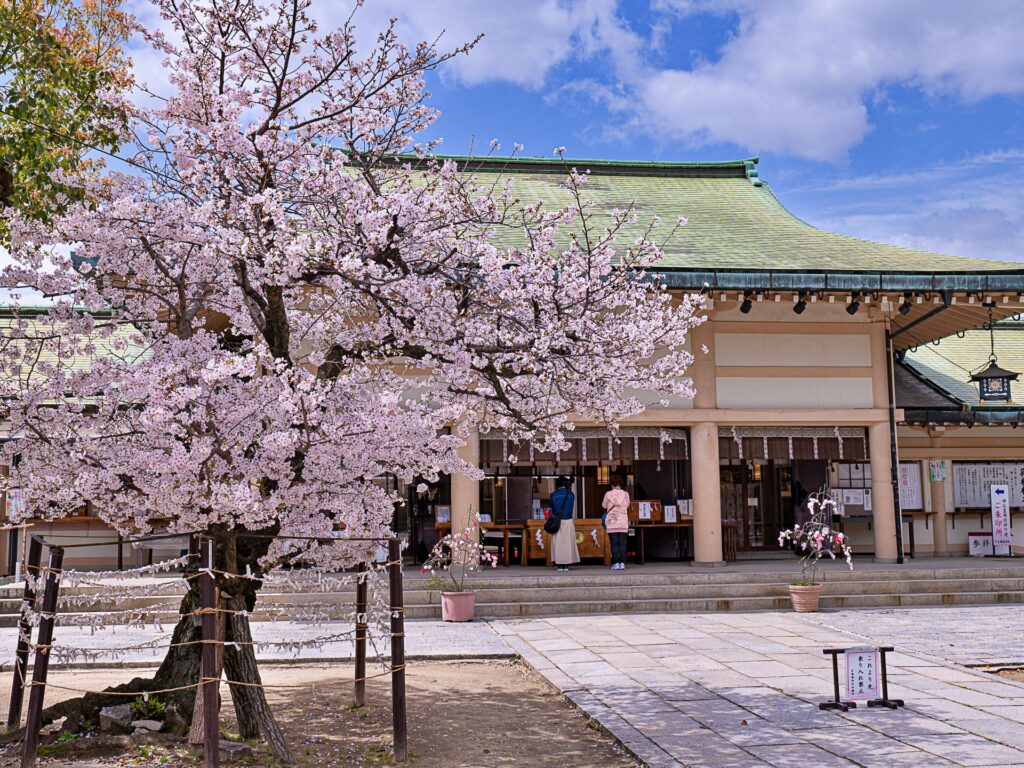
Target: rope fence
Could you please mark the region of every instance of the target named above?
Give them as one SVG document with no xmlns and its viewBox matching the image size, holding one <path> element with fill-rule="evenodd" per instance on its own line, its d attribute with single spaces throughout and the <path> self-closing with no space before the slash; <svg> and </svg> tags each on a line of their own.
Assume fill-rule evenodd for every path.
<svg viewBox="0 0 1024 768">
<path fill-rule="evenodd" d="M 366 681 L 387 676 L 391 677 L 392 723 L 395 761 L 408 761 L 404 608 L 401 562 L 401 542 L 397 538 L 276 536 L 233 532 L 225 535 L 267 539 L 285 539 L 337 544 L 348 542 L 388 542 L 388 560 L 376 563 L 360 562 L 353 576 L 309 579 L 276 577 L 269 574 L 234 573 L 215 567 L 216 540 L 213 536 L 180 533 L 146 537 L 135 541 L 148 541 L 189 536 L 189 553 L 178 558 L 126 571 L 91 573 L 87 578 L 63 569 L 64 550 L 93 544 L 52 544 L 36 534 L 29 539 L 7 727 L 15 730 L 20 723 L 26 689 L 30 693 L 22 749 L 22 768 L 35 768 L 46 687 L 78 694 L 138 698 L 195 690 L 202 701 L 204 767 L 220 767 L 220 683 L 219 654 L 228 647 L 260 649 L 323 645 L 351 640 L 354 644 L 353 696 L 356 707 L 366 706 Z M 176 569 L 187 569 L 182 578 L 156 585 L 157 590 L 183 586 L 189 589 L 199 579 L 200 607 L 176 613 L 177 618 L 189 616 L 200 620 L 201 639 L 172 642 L 157 640 L 114 648 L 82 648 L 54 643 L 54 626 L 75 625 L 82 614 L 60 613 L 59 606 L 70 601 L 73 606 L 100 604 L 111 596 L 84 595 L 60 596 L 61 585 L 112 588 L 103 579 L 119 581 Z M 218 625 L 229 616 L 249 617 L 251 612 L 219 606 L 217 579 L 249 579 L 298 586 L 317 585 L 323 592 L 341 585 L 355 584 L 354 629 L 301 641 L 226 640 L 218 638 Z M 201 652 L 200 675 L 196 682 L 157 690 L 123 691 L 97 691 L 48 681 L 49 660 L 105 655 L 123 655 L 140 650 L 164 650 L 198 646 Z M 380 673 L 366 673 L 367 645 L 372 646 L 379 661 L 383 659 L 374 636 L 369 633 L 369 588 L 371 575 L 386 572 L 388 577 L 388 611 L 391 660 Z M 165 602 L 139 608 L 95 613 L 103 625 L 140 623 L 152 611 L 167 607 Z M 228 685 L 267 690 L 315 690 L 316 684 L 276 685 L 228 679 Z M 113 590 L 116 596 L 137 598 L 139 589 Z M 34 652 L 31 681 L 28 677 L 28 658 Z M 49 551 L 48 564 L 41 564 L 44 545 Z M 173 596 L 174 592 L 160 591 L 159 596 Z M 36 605 L 40 591 L 43 596 L 38 611 Z M 36 641 L 32 640 L 33 627 L 37 630 Z"/>
</svg>

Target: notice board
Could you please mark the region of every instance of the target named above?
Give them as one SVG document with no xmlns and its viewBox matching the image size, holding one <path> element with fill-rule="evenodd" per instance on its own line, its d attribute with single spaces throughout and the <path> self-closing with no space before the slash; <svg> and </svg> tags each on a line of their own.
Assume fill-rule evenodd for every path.
<svg viewBox="0 0 1024 768">
<path fill-rule="evenodd" d="M 1024 462 L 973 463 L 953 462 L 954 506 L 959 509 L 990 509 L 991 501 L 991 486 L 996 485 L 1007 485 L 1009 492 L 1009 503 L 1012 508 L 1024 508 Z"/>
</svg>

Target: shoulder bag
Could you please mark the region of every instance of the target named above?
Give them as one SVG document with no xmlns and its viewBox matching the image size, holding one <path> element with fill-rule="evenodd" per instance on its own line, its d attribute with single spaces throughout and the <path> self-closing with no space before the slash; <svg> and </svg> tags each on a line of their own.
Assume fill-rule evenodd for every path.
<svg viewBox="0 0 1024 768">
<path fill-rule="evenodd" d="M 560 529 L 562 514 L 564 510 L 564 503 L 563 501 L 562 511 L 557 512 L 553 507 L 551 513 L 545 521 L 544 526 L 544 530 L 548 533 L 552 535 L 556 534 Z M 569 496 L 568 492 L 564 498 L 567 500 Z"/>
</svg>

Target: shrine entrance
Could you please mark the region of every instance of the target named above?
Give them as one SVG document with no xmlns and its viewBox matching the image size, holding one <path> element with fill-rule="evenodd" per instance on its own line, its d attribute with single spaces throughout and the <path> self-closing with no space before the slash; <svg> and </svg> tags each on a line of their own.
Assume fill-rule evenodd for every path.
<svg viewBox="0 0 1024 768">
<path fill-rule="evenodd" d="M 777 538 L 778 532 L 792 523 L 794 515 L 794 500 L 792 494 L 792 474 L 790 462 L 770 460 L 734 460 L 720 469 L 722 515 L 724 521 L 735 524 L 737 532 L 737 549 L 745 551 L 770 551 L 779 549 Z"/>
</svg>

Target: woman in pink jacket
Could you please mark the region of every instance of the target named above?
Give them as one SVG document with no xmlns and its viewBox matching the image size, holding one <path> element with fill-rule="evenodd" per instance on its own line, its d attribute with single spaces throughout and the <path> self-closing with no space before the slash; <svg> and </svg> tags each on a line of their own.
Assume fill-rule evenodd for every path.
<svg viewBox="0 0 1024 768">
<path fill-rule="evenodd" d="M 611 542 L 612 560 L 612 570 L 625 570 L 626 546 L 628 530 L 628 510 L 630 502 L 629 494 L 622 488 L 622 479 L 617 476 L 612 478 L 612 487 L 605 495 L 602 502 L 602 507 L 606 511 L 605 526 Z"/>
</svg>

